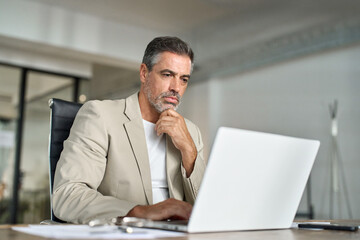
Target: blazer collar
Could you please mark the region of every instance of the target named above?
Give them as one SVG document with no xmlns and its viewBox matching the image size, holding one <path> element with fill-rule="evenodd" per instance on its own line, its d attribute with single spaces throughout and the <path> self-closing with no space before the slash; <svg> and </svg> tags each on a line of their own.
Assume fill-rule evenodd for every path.
<svg viewBox="0 0 360 240">
<path fill-rule="evenodd" d="M 139 101 L 138 96 L 139 96 L 139 92 L 137 92 L 125 99 L 125 104 L 124 113 L 130 121 L 137 119 L 143 120 L 142 119 L 142 117 L 140 109 Z"/>
<path fill-rule="evenodd" d="M 144 128 L 140 109 L 138 97 L 138 92 L 128 97 L 125 101 L 125 106 L 124 113 L 130 121 L 124 123 L 124 127 L 127 133 L 129 141 L 133 151 L 134 156 L 138 166 L 146 198 L 149 204 L 152 204 L 153 200 L 152 193 L 152 187 L 150 167 L 147 150 Z"/>
<path fill-rule="evenodd" d="M 123 124 L 127 133 L 129 141 L 132 147 L 133 153 L 139 169 L 146 197 L 149 204 L 153 204 L 152 188 L 151 175 L 146 142 L 145 133 L 138 98 L 138 92 L 126 98 L 124 113 L 130 121 Z M 174 146 L 170 137 L 166 134 L 166 164 L 167 178 L 169 190 L 169 194 L 171 198 L 175 198 L 180 200 L 184 200 L 184 195 L 181 171 L 181 155 L 178 149 Z"/>
</svg>

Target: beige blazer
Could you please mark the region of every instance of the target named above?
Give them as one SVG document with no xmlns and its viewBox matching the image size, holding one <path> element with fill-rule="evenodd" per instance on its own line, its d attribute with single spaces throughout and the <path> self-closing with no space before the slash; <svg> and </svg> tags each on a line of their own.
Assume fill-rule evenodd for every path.
<svg viewBox="0 0 360 240">
<path fill-rule="evenodd" d="M 126 215 L 135 205 L 152 205 L 152 187 L 147 149 L 143 123 L 138 100 L 138 92 L 126 99 L 118 100 L 90 101 L 84 104 L 77 114 L 68 139 L 64 143 L 64 149 L 56 168 L 52 200 L 53 209 L 56 216 L 65 221 L 77 223 L 86 223 L 95 218 L 103 219 Z M 196 146 L 198 153 L 194 169 L 190 177 L 186 178 L 185 170 L 182 165 L 180 151 L 174 147 L 170 137 L 166 136 L 167 151 L 166 155 L 167 177 L 170 197 L 186 201 L 193 204 L 199 189 L 205 167 L 205 162 L 203 158 L 203 144 L 200 132 L 197 126 L 186 119 L 186 124 Z"/>
</svg>

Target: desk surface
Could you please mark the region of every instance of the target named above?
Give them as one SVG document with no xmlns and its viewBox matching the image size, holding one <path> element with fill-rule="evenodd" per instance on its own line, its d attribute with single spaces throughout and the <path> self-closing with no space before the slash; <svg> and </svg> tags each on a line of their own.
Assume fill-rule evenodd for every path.
<svg viewBox="0 0 360 240">
<path fill-rule="evenodd" d="M 183 240 L 187 239 L 192 240 L 199 240 L 224 239 L 248 239 L 246 240 L 257 239 L 291 240 L 294 239 L 299 240 L 306 239 L 329 240 L 356 239 L 360 239 L 360 231 L 354 232 L 343 231 L 325 230 L 317 230 L 295 229 L 288 229 L 284 230 L 278 230 L 256 231 L 249 231 L 229 232 L 217 233 L 195 234 L 189 234 L 185 236 L 181 237 L 169 238 L 161 238 L 164 240 Z M 46 238 L 29 235 L 11 230 L 11 225 L 0 225 L 0 240 L 41 240 Z M 331 221 L 338 223 L 346 223 L 351 224 L 360 225 L 360 220 L 345 221 L 344 220 L 340 221 Z"/>
</svg>

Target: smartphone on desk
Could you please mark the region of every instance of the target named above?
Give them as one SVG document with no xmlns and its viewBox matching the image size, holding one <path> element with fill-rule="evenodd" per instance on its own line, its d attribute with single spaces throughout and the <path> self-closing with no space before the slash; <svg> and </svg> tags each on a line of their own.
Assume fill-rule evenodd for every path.
<svg viewBox="0 0 360 240">
<path fill-rule="evenodd" d="M 357 231 L 359 228 L 359 226 L 349 225 L 338 224 L 334 224 L 310 223 L 299 223 L 298 226 L 298 228 L 317 229 L 333 230 L 352 231 Z"/>
</svg>

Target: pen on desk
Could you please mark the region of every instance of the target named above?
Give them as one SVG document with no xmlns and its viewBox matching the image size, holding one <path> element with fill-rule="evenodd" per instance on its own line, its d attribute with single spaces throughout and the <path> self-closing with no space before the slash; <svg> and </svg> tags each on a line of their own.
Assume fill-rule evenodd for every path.
<svg viewBox="0 0 360 240">
<path fill-rule="evenodd" d="M 132 227 L 122 226 L 118 226 L 118 228 L 121 232 L 130 234 L 134 232 Z"/>
<path fill-rule="evenodd" d="M 351 231 L 356 231 L 358 230 L 358 226 L 341 225 L 333 224 L 315 224 L 308 223 L 304 224 L 298 224 L 298 227 L 301 228 L 321 229 L 330 230 L 334 230 Z"/>
</svg>

